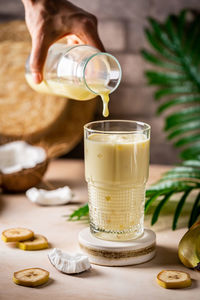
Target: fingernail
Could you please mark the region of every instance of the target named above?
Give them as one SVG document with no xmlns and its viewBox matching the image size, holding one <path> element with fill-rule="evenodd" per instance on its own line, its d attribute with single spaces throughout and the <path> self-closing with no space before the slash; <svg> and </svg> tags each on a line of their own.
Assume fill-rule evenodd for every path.
<svg viewBox="0 0 200 300">
<path fill-rule="evenodd" d="M 34 72 L 33 74 L 32 72 L 33 79 L 36 84 L 39 84 L 42 80 L 41 74 L 39 73 Z"/>
</svg>

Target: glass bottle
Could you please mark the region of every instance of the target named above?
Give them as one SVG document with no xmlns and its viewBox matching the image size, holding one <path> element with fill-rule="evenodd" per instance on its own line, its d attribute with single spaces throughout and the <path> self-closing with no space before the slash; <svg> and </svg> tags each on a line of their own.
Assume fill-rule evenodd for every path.
<svg viewBox="0 0 200 300">
<path fill-rule="evenodd" d="M 35 84 L 32 78 L 29 61 L 28 58 L 26 65 L 26 80 L 32 88 L 38 92 L 58 95 L 77 100 L 88 100 L 105 93 L 109 94 L 117 88 L 121 79 L 121 68 L 117 59 L 110 54 L 102 52 L 92 46 L 82 45 L 66 46 L 66 44 L 56 43 L 49 48 L 43 72 L 43 81 L 39 84 Z"/>
</svg>

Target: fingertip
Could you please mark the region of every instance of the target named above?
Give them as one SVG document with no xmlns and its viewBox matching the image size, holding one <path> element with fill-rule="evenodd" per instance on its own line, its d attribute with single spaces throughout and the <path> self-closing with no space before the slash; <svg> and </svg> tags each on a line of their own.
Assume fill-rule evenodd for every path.
<svg viewBox="0 0 200 300">
<path fill-rule="evenodd" d="M 37 84 L 41 83 L 42 79 L 42 78 L 41 74 L 37 72 L 33 72 L 32 75 L 34 82 Z"/>
<path fill-rule="evenodd" d="M 100 51 L 105 52 L 106 52 L 105 48 L 102 42 L 101 41 L 99 47 Z"/>
<path fill-rule="evenodd" d="M 103 52 L 106 52 L 105 48 L 101 40 L 98 35 L 98 33 L 92 30 L 88 31 L 87 33 L 83 32 L 83 36 L 85 37 L 85 41 L 87 44 L 92 46 L 98 49 Z"/>
</svg>

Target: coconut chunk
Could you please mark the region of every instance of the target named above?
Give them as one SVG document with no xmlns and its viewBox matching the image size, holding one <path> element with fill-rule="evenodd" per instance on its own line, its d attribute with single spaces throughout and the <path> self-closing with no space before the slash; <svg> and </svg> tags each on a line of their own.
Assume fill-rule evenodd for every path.
<svg viewBox="0 0 200 300">
<path fill-rule="evenodd" d="M 10 174 L 21 171 L 21 170 L 26 169 L 34 168 L 36 165 L 41 163 L 45 161 L 46 159 L 46 154 L 44 149 L 40 147 L 33 146 L 23 141 L 18 141 L 14 142 L 8 143 L 7 144 L 0 146 L 0 171 L 4 174 Z"/>
<path fill-rule="evenodd" d="M 64 273 L 71 274 L 79 273 L 88 270 L 91 266 L 88 258 L 86 255 L 79 253 L 72 255 L 69 254 L 60 250 L 61 249 L 54 248 L 53 250 L 49 252 L 48 256 L 50 261 L 55 268 L 60 271 Z"/>
<path fill-rule="evenodd" d="M 67 186 L 64 187 L 49 191 L 42 189 L 32 188 L 26 191 L 26 195 L 30 201 L 41 205 L 52 206 L 65 204 L 72 200 L 73 195 L 71 189 Z"/>
</svg>

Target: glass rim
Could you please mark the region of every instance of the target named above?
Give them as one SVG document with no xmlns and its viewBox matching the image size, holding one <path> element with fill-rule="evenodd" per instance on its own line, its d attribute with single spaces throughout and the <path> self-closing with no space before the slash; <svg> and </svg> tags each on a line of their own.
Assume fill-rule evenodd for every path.
<svg viewBox="0 0 200 300">
<path fill-rule="evenodd" d="M 90 91 L 96 95 L 100 95 L 99 94 L 92 90 L 87 83 L 87 81 L 85 77 L 85 71 L 89 62 L 95 57 L 98 56 L 103 55 L 111 57 L 116 63 L 119 69 L 120 76 L 119 77 L 117 83 L 114 88 L 111 89 L 110 92 L 111 93 L 115 91 L 118 87 L 121 81 L 122 75 L 122 71 L 121 66 L 118 60 L 113 55 L 109 54 L 111 53 L 103 52 L 100 51 L 90 56 L 85 63 L 83 70 L 83 79 L 85 84 L 89 91 Z M 98 50 L 98 49 L 92 46 L 89 47 L 91 47 Z"/>
<path fill-rule="evenodd" d="M 132 120 L 123 120 L 115 119 L 113 120 L 105 120 L 93 121 L 88 123 L 84 125 L 84 130 L 91 133 L 109 134 L 128 134 L 139 133 L 143 133 L 151 130 L 151 126 L 148 124 L 144 122 Z M 92 129 L 88 127 L 94 124 L 98 124 L 109 123 L 107 122 L 114 123 L 120 122 L 123 123 L 128 123 L 137 124 L 145 127 L 143 128 L 145 129 L 127 130 L 107 130 L 109 131 L 94 129 Z"/>
</svg>

